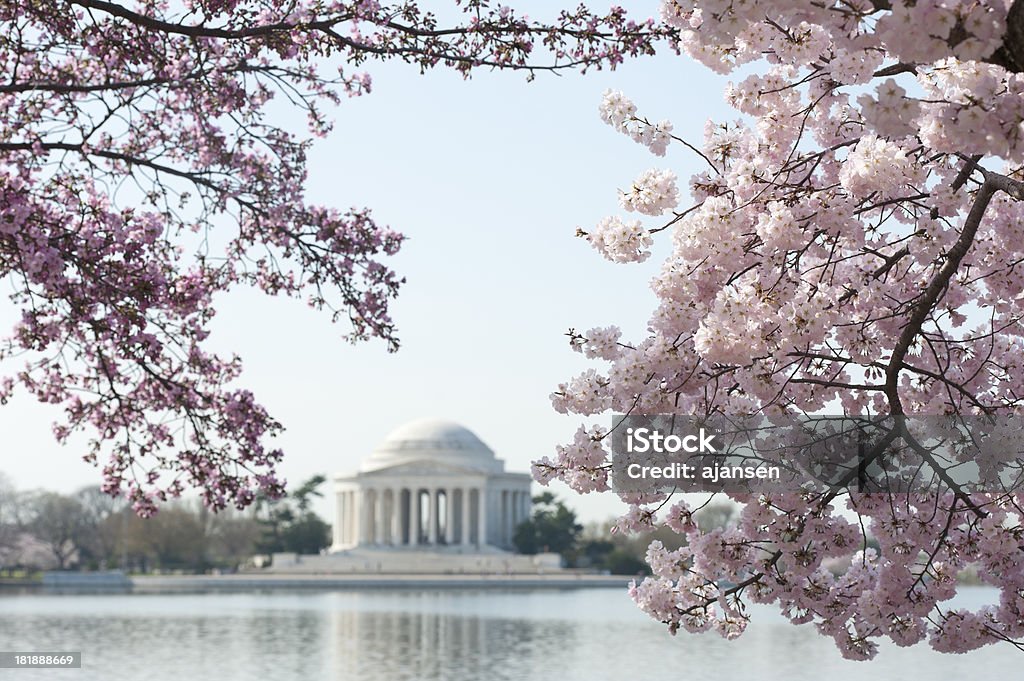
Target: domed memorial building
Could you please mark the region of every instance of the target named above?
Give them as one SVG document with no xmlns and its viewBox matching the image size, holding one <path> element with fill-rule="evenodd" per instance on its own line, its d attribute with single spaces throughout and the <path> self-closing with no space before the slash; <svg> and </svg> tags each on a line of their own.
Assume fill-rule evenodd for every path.
<svg viewBox="0 0 1024 681">
<path fill-rule="evenodd" d="M 513 540 L 516 527 L 531 515 L 530 475 L 506 471 L 502 460 L 469 429 L 454 422 L 439 420 L 416 420 L 395 430 L 360 463 L 359 470 L 334 477 L 335 510 L 332 525 L 333 539 L 330 551 L 319 555 L 274 554 L 266 571 L 290 574 L 333 575 L 383 574 L 400 575 L 431 574 L 458 575 L 532 574 L 560 572 L 560 558 L 557 554 L 517 555 Z"/>
<path fill-rule="evenodd" d="M 381 547 L 420 550 L 460 549 L 464 552 L 480 551 L 489 546 L 512 551 L 515 527 L 529 517 L 531 477 L 527 474 L 507 472 L 501 459 L 468 428 L 451 421 L 424 419 L 408 423 L 391 432 L 379 446 L 363 460 L 358 472 L 335 477 L 336 510 L 333 526 L 333 552 L 347 551 L 361 547 Z"/>
</svg>

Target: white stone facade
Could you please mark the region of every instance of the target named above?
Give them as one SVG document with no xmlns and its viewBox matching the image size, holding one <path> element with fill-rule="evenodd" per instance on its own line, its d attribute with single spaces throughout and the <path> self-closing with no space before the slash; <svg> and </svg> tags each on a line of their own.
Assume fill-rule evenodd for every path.
<svg viewBox="0 0 1024 681">
<path fill-rule="evenodd" d="M 363 462 L 357 473 L 335 477 L 336 508 L 332 553 L 370 546 L 412 549 L 434 549 L 450 546 L 481 550 L 487 545 L 512 551 L 515 527 L 529 517 L 531 508 L 530 488 L 531 480 L 529 474 L 505 472 L 503 461 L 472 432 L 459 424 L 437 420 L 418 420 L 396 429 Z"/>
</svg>

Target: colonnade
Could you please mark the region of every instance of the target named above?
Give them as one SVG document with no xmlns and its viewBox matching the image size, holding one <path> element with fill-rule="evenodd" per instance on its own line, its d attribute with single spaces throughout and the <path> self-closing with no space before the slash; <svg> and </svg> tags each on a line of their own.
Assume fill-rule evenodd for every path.
<svg viewBox="0 0 1024 681">
<path fill-rule="evenodd" d="M 501 489 L 487 491 L 486 487 L 424 486 L 408 486 L 398 485 L 342 489 L 337 492 L 337 514 L 334 532 L 335 546 L 373 545 L 387 546 L 459 545 L 480 547 L 489 543 L 508 547 L 512 545 L 515 527 L 528 517 L 530 506 L 529 491 Z"/>
</svg>

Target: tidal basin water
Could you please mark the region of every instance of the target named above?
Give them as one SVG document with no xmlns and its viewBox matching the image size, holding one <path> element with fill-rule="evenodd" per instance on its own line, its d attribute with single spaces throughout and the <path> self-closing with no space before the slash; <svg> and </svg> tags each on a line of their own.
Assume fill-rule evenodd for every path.
<svg viewBox="0 0 1024 681">
<path fill-rule="evenodd" d="M 736 642 L 727 642 L 715 634 L 675 636 L 637 610 L 622 590 L 612 589 L 549 591 L 365 591 L 171 595 L 0 595 L 0 650 L 82 651 L 83 668 L 58 670 L 0 669 L 0 679 L 19 681 L 47 680 L 216 681 L 416 680 L 463 681 L 521 680 L 732 679 L 765 681 L 922 680 L 1017 679 L 1024 668 L 1024 654 L 1007 645 L 994 646 L 966 655 L 941 655 L 921 646 L 908 649 L 884 646 L 876 660 L 868 663 L 844 662 L 831 642 L 819 636 L 810 626 L 793 627 L 769 609 L 756 609 L 750 630 Z M 959 596 L 959 603 L 970 608 L 996 599 L 995 591 L 972 587 Z"/>
</svg>

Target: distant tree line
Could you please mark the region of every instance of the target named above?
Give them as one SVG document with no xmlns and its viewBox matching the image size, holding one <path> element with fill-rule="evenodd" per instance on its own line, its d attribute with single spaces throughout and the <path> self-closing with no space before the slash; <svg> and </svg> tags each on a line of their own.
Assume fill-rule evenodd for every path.
<svg viewBox="0 0 1024 681">
<path fill-rule="evenodd" d="M 180 500 L 163 505 L 155 517 L 139 518 L 123 498 L 111 497 L 93 486 L 69 495 L 48 491 L 18 491 L 0 472 L 0 574 L 45 569 L 120 569 L 131 572 L 236 570 L 258 555 L 288 552 L 315 555 L 330 544 L 331 527 L 311 509 L 326 478 L 319 474 L 296 486 L 283 499 L 260 498 L 244 513 L 229 509 L 214 514 L 197 501 Z M 520 554 L 559 553 L 567 567 L 588 568 L 615 574 L 635 575 L 649 572 L 644 559 L 649 541 L 659 538 L 668 549 L 678 548 L 680 536 L 662 529 L 648 535 L 627 535 L 613 532 L 611 522 L 583 527 L 572 510 L 548 491 L 533 498 L 532 516 L 517 527 L 513 540 Z M 709 529 L 733 523 L 735 508 L 724 504 L 712 504 L 694 514 L 698 524 Z"/>
<path fill-rule="evenodd" d="M 46 569 L 121 569 L 132 572 L 236 570 L 256 555 L 283 552 L 316 553 L 330 544 L 330 526 L 311 509 L 313 498 L 322 494 L 316 488 L 326 480 L 320 474 L 300 485 L 280 500 L 261 498 L 245 513 L 230 509 L 214 513 L 197 501 L 178 500 L 164 505 L 155 516 L 143 519 L 137 516 L 123 498 L 109 496 L 94 486 L 69 495 L 48 491 L 19 491 L 0 473 L 0 573 Z"/>
<path fill-rule="evenodd" d="M 681 536 L 664 527 L 647 534 L 626 534 L 613 532 L 614 523 L 610 521 L 585 528 L 577 522 L 576 514 L 549 491 L 533 497 L 533 511 L 530 518 L 519 525 L 514 536 L 514 542 L 518 551 L 527 554 L 546 552 L 559 553 L 567 567 L 590 568 L 613 574 L 632 575 L 649 574 L 650 570 L 645 561 L 647 548 L 653 539 L 660 540 L 670 550 L 678 548 L 683 540 Z M 736 506 L 715 502 L 695 512 L 695 519 L 699 526 L 707 530 L 727 526 L 735 520 Z"/>
</svg>

